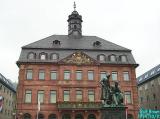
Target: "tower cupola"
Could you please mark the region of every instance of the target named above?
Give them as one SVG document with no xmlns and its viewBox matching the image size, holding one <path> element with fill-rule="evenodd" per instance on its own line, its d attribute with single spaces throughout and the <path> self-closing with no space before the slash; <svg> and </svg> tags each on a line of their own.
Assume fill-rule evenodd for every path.
<svg viewBox="0 0 160 119">
<path fill-rule="evenodd" d="M 83 20 L 82 22 L 82 16 L 80 15 L 79 14 L 76 10 L 76 5 L 74 1 L 74 10 L 71 14 L 71 15 L 68 16 L 68 21 L 67 19 L 68 23 L 68 35 L 75 38 L 80 38 L 82 35 L 82 24 Z"/>
</svg>

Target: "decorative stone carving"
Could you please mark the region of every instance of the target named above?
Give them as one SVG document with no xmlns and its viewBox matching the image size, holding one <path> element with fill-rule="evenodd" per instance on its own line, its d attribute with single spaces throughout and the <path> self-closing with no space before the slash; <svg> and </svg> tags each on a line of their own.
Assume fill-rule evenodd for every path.
<svg viewBox="0 0 160 119">
<path fill-rule="evenodd" d="M 87 65 L 98 64 L 95 60 L 91 58 L 87 55 L 84 53 L 80 51 L 79 51 L 77 52 L 76 52 L 66 58 L 61 60 L 59 63 L 62 64 L 70 64 L 83 65 Z"/>
</svg>

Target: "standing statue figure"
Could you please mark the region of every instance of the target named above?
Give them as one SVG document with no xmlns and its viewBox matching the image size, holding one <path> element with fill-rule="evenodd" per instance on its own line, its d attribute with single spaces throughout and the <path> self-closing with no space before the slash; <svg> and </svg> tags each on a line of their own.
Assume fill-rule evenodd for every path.
<svg viewBox="0 0 160 119">
<path fill-rule="evenodd" d="M 104 100 L 104 104 L 106 104 L 110 105 L 112 101 L 111 89 L 110 82 L 109 80 L 110 76 L 109 74 L 106 74 L 106 77 L 102 78 L 100 81 L 101 87 L 102 85 L 101 99 L 102 100 Z"/>
<path fill-rule="evenodd" d="M 112 93 L 113 97 L 113 101 L 115 102 L 112 102 L 116 105 L 120 105 L 123 104 L 123 95 L 118 86 L 118 82 L 115 82 L 115 86 L 113 88 L 112 86 L 112 91 L 113 95 Z"/>
</svg>

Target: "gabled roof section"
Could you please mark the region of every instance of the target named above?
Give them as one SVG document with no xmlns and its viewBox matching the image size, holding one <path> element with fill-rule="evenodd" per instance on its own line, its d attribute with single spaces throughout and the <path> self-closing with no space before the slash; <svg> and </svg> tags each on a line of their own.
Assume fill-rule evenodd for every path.
<svg viewBox="0 0 160 119">
<path fill-rule="evenodd" d="M 10 80 L 5 78 L 0 72 L 0 83 L 1 83 L 14 92 L 16 92 L 16 88 Z"/>
<path fill-rule="evenodd" d="M 76 52 L 63 59 L 58 62 L 60 64 L 65 64 L 69 65 L 71 64 L 74 65 L 72 64 L 79 65 L 99 65 L 100 63 L 95 60 L 94 59 L 90 57 L 86 54 L 80 51 Z"/>
<path fill-rule="evenodd" d="M 151 80 L 155 77 L 159 75 L 160 75 L 160 64 L 155 67 L 146 72 L 137 78 L 137 81 L 138 85 L 145 83 L 147 81 Z"/>
<path fill-rule="evenodd" d="M 96 36 L 83 36 L 80 38 L 76 39 L 72 38 L 67 35 L 53 35 L 51 36 L 50 36 L 41 40 L 37 41 L 22 47 L 22 48 L 31 49 L 29 48 L 40 49 L 69 49 L 74 50 L 72 49 L 83 50 L 101 50 L 118 51 L 132 51 L 128 49 L 113 43 L 103 39 Z M 101 45 L 98 47 L 94 46 L 94 42 L 96 42 L 96 41 L 100 42 Z M 56 40 L 60 41 L 60 44 L 58 45 L 53 45 L 53 41 L 54 41 Z"/>
</svg>

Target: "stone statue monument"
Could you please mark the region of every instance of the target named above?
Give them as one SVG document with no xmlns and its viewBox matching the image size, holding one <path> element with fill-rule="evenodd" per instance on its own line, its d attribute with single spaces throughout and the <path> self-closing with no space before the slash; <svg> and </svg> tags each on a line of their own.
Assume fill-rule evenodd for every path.
<svg viewBox="0 0 160 119">
<path fill-rule="evenodd" d="M 102 115 L 101 114 L 101 119 L 124 119 L 125 117 L 125 111 L 127 107 L 126 108 L 123 102 L 123 95 L 121 91 L 118 86 L 118 82 L 114 82 L 114 86 L 111 86 L 110 83 L 110 75 L 108 74 L 106 74 L 106 76 L 100 80 L 101 88 L 101 100 L 103 100 L 103 105 L 101 109 Z"/>
<path fill-rule="evenodd" d="M 123 95 L 118 86 L 118 82 L 115 82 L 115 86 L 113 87 L 114 86 L 110 86 L 110 80 L 109 82 L 110 76 L 111 75 L 106 74 L 106 77 L 105 77 L 100 80 L 101 88 L 101 100 L 105 101 L 104 102 L 104 105 L 112 106 L 123 105 Z"/>
</svg>

